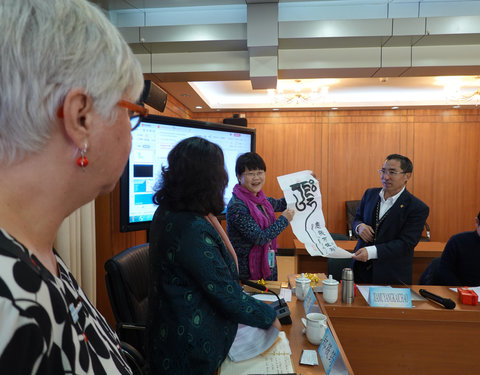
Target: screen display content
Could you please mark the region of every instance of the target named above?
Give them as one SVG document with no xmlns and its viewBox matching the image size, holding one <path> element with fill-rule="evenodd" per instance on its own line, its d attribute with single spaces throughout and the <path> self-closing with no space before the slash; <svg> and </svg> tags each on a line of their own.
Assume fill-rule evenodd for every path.
<svg viewBox="0 0 480 375">
<path fill-rule="evenodd" d="M 167 157 L 169 152 L 177 143 L 186 138 L 196 136 L 204 138 L 220 146 L 224 152 L 225 165 L 229 178 L 229 183 L 225 191 L 224 201 L 226 205 L 231 197 L 233 188 L 237 181 L 235 173 L 235 165 L 237 157 L 244 152 L 255 151 L 255 129 L 238 126 L 197 121 L 161 116 L 151 115 L 144 119 L 138 128 L 132 132 L 132 147 L 129 160 L 120 181 L 120 228 L 121 232 L 148 229 L 157 206 L 153 203 L 154 187 L 161 175 L 161 166 L 167 166 Z"/>
</svg>

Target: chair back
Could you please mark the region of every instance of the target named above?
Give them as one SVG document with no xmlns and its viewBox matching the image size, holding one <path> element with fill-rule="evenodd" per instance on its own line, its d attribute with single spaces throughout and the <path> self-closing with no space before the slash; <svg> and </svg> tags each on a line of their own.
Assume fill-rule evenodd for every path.
<svg viewBox="0 0 480 375">
<path fill-rule="evenodd" d="M 430 228 L 428 223 L 426 222 L 425 221 L 424 230 L 420 239 L 420 241 L 430 241 L 430 236 L 431 238 L 430 232 Z"/>
<path fill-rule="evenodd" d="M 148 281 L 149 269 L 148 265 L 149 255 L 149 243 L 129 248 L 114 256 L 105 263 L 104 267 L 106 271 L 105 277 L 108 294 L 112 309 L 117 325 L 116 329 L 120 339 L 130 344 L 143 353 L 144 333 L 144 327 L 146 323 L 148 310 Z M 132 328 L 127 326 L 134 326 L 143 328 L 125 330 L 122 328 Z"/>
<path fill-rule="evenodd" d="M 354 240 L 358 238 L 354 232 L 353 228 L 352 227 L 352 223 L 355 217 L 358 208 L 360 204 L 360 200 L 351 200 L 349 201 L 345 201 L 346 215 L 346 231 L 349 240 Z"/>
<path fill-rule="evenodd" d="M 346 234 L 340 233 L 330 233 L 331 236 L 334 241 L 339 240 L 349 240 L 348 236 Z"/>
<path fill-rule="evenodd" d="M 352 259 L 348 258 L 327 258 L 327 271 L 328 275 L 332 275 L 332 278 L 338 281 L 341 281 L 342 277 L 342 272 L 344 268 L 351 268 L 352 266 Z"/>
</svg>

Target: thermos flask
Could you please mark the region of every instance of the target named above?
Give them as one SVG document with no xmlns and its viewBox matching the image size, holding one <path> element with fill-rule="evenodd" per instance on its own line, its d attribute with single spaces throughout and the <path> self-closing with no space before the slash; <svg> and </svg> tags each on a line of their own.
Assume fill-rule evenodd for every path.
<svg viewBox="0 0 480 375">
<path fill-rule="evenodd" d="M 342 302 L 347 303 L 353 303 L 354 299 L 354 281 L 353 270 L 350 268 L 344 268 L 342 271 L 342 285 L 341 290 L 342 298 Z"/>
</svg>

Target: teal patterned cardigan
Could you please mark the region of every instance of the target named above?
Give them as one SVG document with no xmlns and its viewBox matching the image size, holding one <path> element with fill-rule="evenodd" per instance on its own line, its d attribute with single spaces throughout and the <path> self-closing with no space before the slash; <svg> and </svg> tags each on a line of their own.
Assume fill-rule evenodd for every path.
<svg viewBox="0 0 480 375">
<path fill-rule="evenodd" d="M 239 323 L 266 329 L 271 326 L 276 317 L 275 311 L 265 303 L 246 295 L 239 284 L 236 264 L 216 231 L 204 217 L 191 212 L 169 212 L 160 207 L 156 211 L 150 230 L 150 270 L 149 317 L 147 325 L 147 355 L 153 374 L 213 374 L 226 357 L 234 339 Z"/>
</svg>

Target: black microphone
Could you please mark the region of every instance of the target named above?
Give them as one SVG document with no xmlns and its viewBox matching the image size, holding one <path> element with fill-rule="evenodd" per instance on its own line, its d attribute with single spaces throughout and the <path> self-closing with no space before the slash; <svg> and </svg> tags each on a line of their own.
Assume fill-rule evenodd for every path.
<svg viewBox="0 0 480 375">
<path fill-rule="evenodd" d="M 277 297 L 278 301 L 273 302 L 270 304 L 274 309 L 276 311 L 277 317 L 282 325 L 293 324 L 290 316 L 290 312 L 287 304 L 284 299 L 279 297 L 278 294 L 273 291 L 268 289 L 266 286 L 247 280 L 240 279 L 241 283 L 248 286 L 261 291 L 268 292 L 273 294 Z"/>
<path fill-rule="evenodd" d="M 420 289 L 419 291 L 422 296 L 443 306 L 447 309 L 453 309 L 456 307 L 456 303 L 452 300 L 447 298 L 442 297 L 427 291 L 424 289 Z"/>
</svg>

